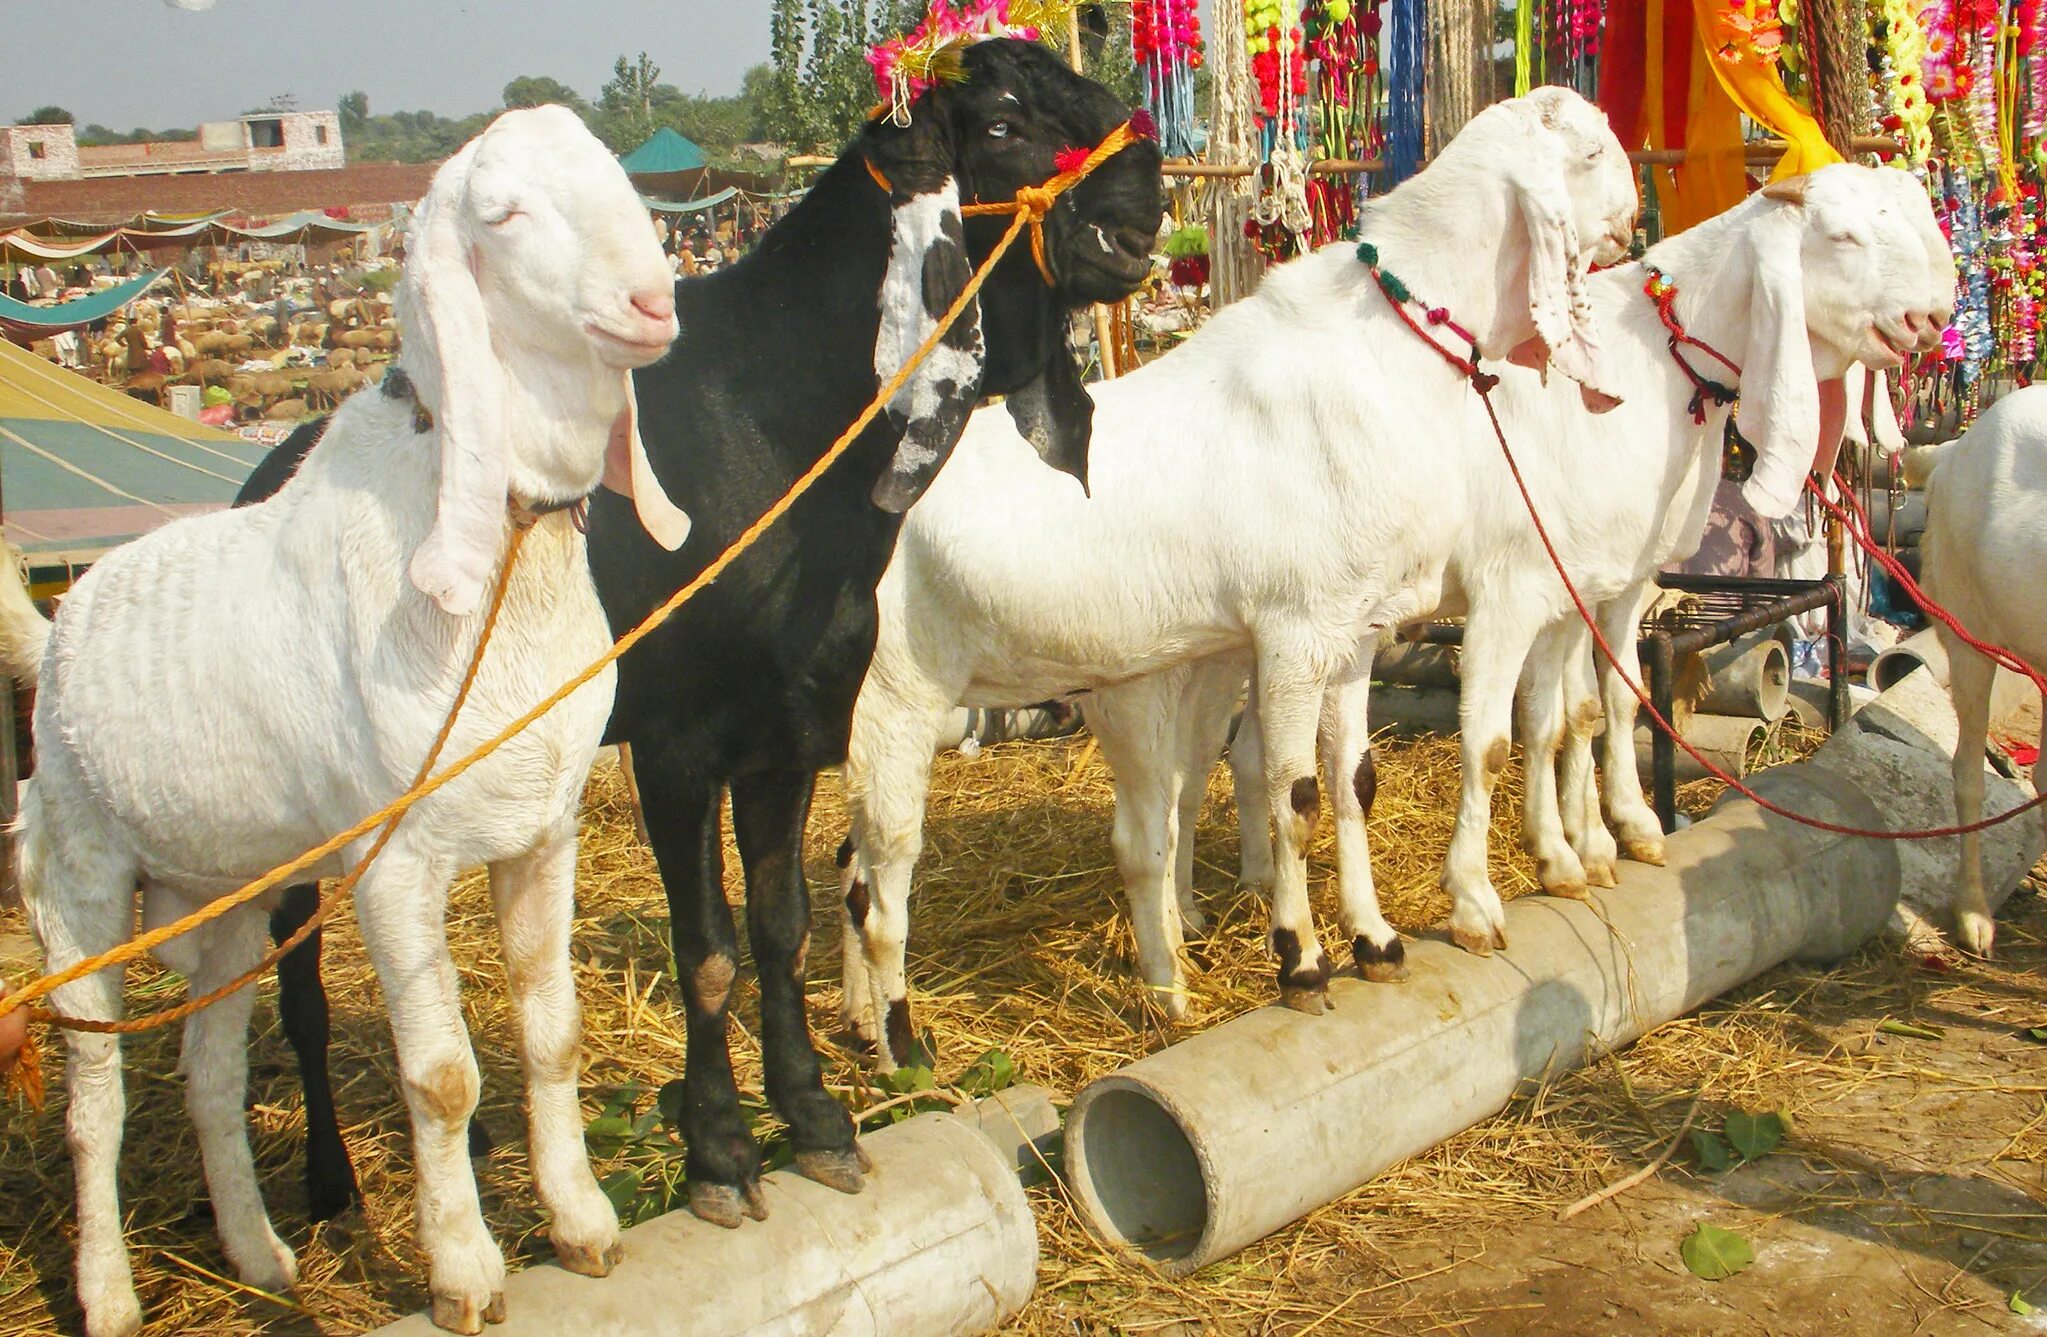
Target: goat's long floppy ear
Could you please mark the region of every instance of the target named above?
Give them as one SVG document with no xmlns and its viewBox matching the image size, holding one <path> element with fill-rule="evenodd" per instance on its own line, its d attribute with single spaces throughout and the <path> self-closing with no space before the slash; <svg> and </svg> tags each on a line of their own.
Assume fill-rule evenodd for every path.
<svg viewBox="0 0 2047 1337">
<path fill-rule="evenodd" d="M 1756 449 L 1756 461 L 1743 490 L 1744 499 L 1765 519 L 1781 518 L 1792 511 L 1823 443 L 1823 397 L 1815 373 L 1805 315 L 1801 251 L 1804 223 L 1799 177 L 1768 186 L 1763 192 L 1779 204 L 1751 224 L 1749 338 L 1736 415 L 1737 426 Z M 1845 423 L 1845 394 L 1838 381 L 1832 383 L 1827 424 L 1836 446 Z"/>
<path fill-rule="evenodd" d="M 1081 380 L 1079 369 L 1065 345 L 1064 320 L 1057 320 L 1048 332 L 1049 347 L 1040 377 L 1008 394 L 1004 402 L 1017 428 L 1049 465 L 1078 479 L 1085 494 L 1088 486 L 1088 455 L 1094 405 Z"/>
<path fill-rule="evenodd" d="M 906 126 L 884 118 L 871 122 L 859 142 L 887 191 L 892 243 L 879 295 L 880 320 L 873 359 L 878 382 L 885 383 L 902 368 L 965 289 L 973 271 L 966 247 L 955 168 L 954 137 L 940 88 L 920 99 Z M 979 397 L 986 357 L 980 307 L 977 297 L 889 401 L 889 417 L 903 431 L 888 471 L 873 485 L 872 498 L 883 510 L 905 511 L 929 484 L 958 439 Z"/>
<path fill-rule="evenodd" d="M 686 540 L 692 524 L 689 516 L 672 502 L 658 480 L 647 457 L 639 426 L 636 394 L 632 374 L 624 372 L 624 407 L 612 424 L 605 460 L 602 485 L 633 500 L 637 516 L 649 535 L 665 550 L 675 551 Z"/>
<path fill-rule="evenodd" d="M 1564 150 L 1560 143 L 1515 159 L 1507 171 L 1527 237 L 1527 300 L 1540 349 L 1524 345 L 1509 355 L 1514 362 L 1541 368 L 1545 362 L 1580 384 L 1587 408 L 1599 413 L 1619 405 L 1622 397 L 1609 385 L 1585 282 L 1588 259 L 1581 245 L 1559 159 Z M 1540 139 L 1562 139 L 1553 132 Z"/>
<path fill-rule="evenodd" d="M 493 351 L 487 311 L 481 295 L 465 222 L 468 177 L 479 141 L 473 141 L 441 168 L 412 222 L 401 298 L 412 313 L 404 362 L 423 401 L 432 411 L 439 440 L 441 470 L 434 524 L 409 563 L 411 581 L 450 614 L 465 615 L 479 607 L 504 541 L 510 468 L 501 418 L 507 388 L 503 370 Z"/>
<path fill-rule="evenodd" d="M 892 249 L 879 296 L 880 321 L 875 348 L 876 379 L 884 384 L 900 370 L 964 291 L 972 275 L 960 212 L 957 182 L 948 174 L 936 188 L 905 195 L 903 182 L 896 182 L 891 193 Z M 874 485 L 872 500 L 887 512 L 905 511 L 927 487 L 960 436 L 978 399 L 985 365 L 985 347 L 977 296 L 890 400 L 890 416 L 903 430 L 889 469 Z"/>
</svg>

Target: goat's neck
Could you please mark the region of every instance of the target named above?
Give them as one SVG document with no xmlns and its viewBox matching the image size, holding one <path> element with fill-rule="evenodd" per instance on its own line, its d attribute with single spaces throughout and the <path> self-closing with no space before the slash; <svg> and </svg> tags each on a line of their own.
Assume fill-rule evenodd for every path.
<svg viewBox="0 0 2047 1337">
<path fill-rule="evenodd" d="M 599 482 L 612 423 L 625 407 L 624 373 L 594 359 L 563 359 L 557 351 L 527 350 L 515 346 L 498 350 L 506 363 L 506 392 L 502 422 L 510 463 L 509 490 L 513 499 L 526 504 L 563 503 L 590 492 Z"/>
<path fill-rule="evenodd" d="M 1749 335 L 1748 310 L 1753 299 L 1752 267 L 1744 244 L 1744 223 L 1754 206 L 1744 204 L 1659 243 L 1644 256 L 1644 263 L 1666 275 L 1678 290 L 1672 310 L 1685 334 L 1708 345 L 1740 367 L 1747 362 Z M 1728 383 L 1739 379 L 1700 348 L 1683 348 L 1684 359 L 1704 378 Z M 1641 271 L 1629 266 L 1635 288 L 1641 287 Z M 1650 300 L 1637 290 L 1632 299 L 1646 304 Z"/>
<path fill-rule="evenodd" d="M 1504 356 L 1530 329 L 1527 308 L 1510 309 L 1500 301 L 1502 293 L 1524 291 L 1525 280 L 1513 281 L 1527 266 L 1525 231 L 1510 215 L 1511 203 L 1503 189 L 1473 189 L 1468 178 L 1431 172 L 1413 178 L 1369 207 L 1359 226 L 1359 238 L 1378 247 L 1381 270 L 1405 282 L 1417 303 L 1447 310 L 1452 318 L 1472 332 L 1486 356 Z M 1485 256 L 1497 257 L 1494 266 L 1475 262 Z"/>
</svg>

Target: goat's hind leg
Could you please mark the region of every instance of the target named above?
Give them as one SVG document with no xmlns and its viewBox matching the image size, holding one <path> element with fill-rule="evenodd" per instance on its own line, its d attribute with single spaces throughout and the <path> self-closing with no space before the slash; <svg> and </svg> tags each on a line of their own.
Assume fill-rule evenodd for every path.
<svg viewBox="0 0 2047 1337">
<path fill-rule="evenodd" d="M 339 1215 L 359 1199 L 359 1188 L 348 1149 L 340 1133 L 329 1070 L 330 1012 L 320 973 L 323 931 L 318 928 L 277 963 L 278 1007 L 282 1029 L 296 1057 L 302 1087 L 305 1128 L 304 1168 L 308 1219 L 316 1224 Z M 319 884 L 300 884 L 286 889 L 278 909 L 270 915 L 270 932 L 277 944 L 285 941 L 315 913 L 320 896 Z"/>
<path fill-rule="evenodd" d="M 1283 1003 L 1299 1011 L 1318 1016 L 1327 1008 L 1328 962 L 1317 936 L 1307 893 L 1307 849 L 1319 820 L 1320 798 L 1316 772 L 1316 736 L 1324 685 L 1285 648 L 1261 645 L 1254 687 L 1262 727 L 1267 803 L 1280 816 L 1276 829 L 1271 945 L 1278 962 L 1278 980 Z"/>
<path fill-rule="evenodd" d="M 1969 825 L 1980 818 L 1985 788 L 1985 755 L 1995 669 L 1989 660 L 1943 633 L 1942 640 L 1949 653 L 1949 683 L 1958 722 L 1957 744 L 1951 767 L 1958 824 Z M 1952 897 L 1957 943 L 1970 954 L 1986 958 L 1992 954 L 1995 928 L 1983 883 L 1980 832 L 1970 832 L 1959 837 L 1960 866 Z"/>
<path fill-rule="evenodd" d="M 1599 698 L 1590 632 L 1580 632 L 1565 668 L 1564 686 L 1565 734 L 1559 757 L 1559 792 L 1565 837 L 1580 857 L 1588 887 L 1611 888 L 1617 886 L 1618 847 L 1602 816 L 1594 758 L 1594 741 L 1605 729 L 1605 711 Z"/>
<path fill-rule="evenodd" d="M 1096 692 L 1084 706 L 1085 717 L 1111 769 L 1116 790 L 1112 843 L 1127 901 L 1143 980 L 1157 1003 L 1173 1021 L 1184 1019 L 1187 1006 L 1180 902 L 1171 883 L 1178 859 L 1182 754 L 1179 744 L 1186 670 L 1170 670 Z"/>
<path fill-rule="evenodd" d="M 1536 601 L 1511 589 L 1498 590 L 1473 608 L 1467 620 L 1461 663 L 1460 732 L 1461 790 L 1459 808 L 1441 882 L 1454 901 L 1450 923 L 1453 941 L 1468 951 L 1484 956 L 1506 946 L 1504 910 L 1489 877 L 1488 852 L 1492 792 L 1509 759 L 1511 723 L 1516 685 L 1542 622 Z"/>
<path fill-rule="evenodd" d="M 1366 979 L 1386 984 L 1406 978 L 1404 942 L 1382 915 L 1371 870 L 1368 825 L 1377 790 L 1377 764 L 1370 737 L 1368 710 L 1373 647 L 1368 646 L 1351 668 L 1350 680 L 1330 684 L 1324 695 L 1319 732 L 1324 781 L 1330 795 L 1338 852 L 1340 898 L 1344 932 L 1351 938 L 1354 963 Z"/>
<path fill-rule="evenodd" d="M 184 1024 L 182 1064 L 188 1113 L 197 1132 L 216 1224 L 225 1252 L 245 1284 L 266 1292 L 281 1292 L 296 1284 L 297 1268 L 293 1253 L 276 1235 L 262 1199 L 249 1144 L 246 1112 L 248 1024 L 255 1004 L 255 989 L 250 985 L 194 1014 Z M 229 914 L 157 949 L 157 956 L 185 975 L 194 996 L 218 989 L 257 964 L 267 939 L 262 915 L 246 908 Z M 154 927 L 160 914 L 166 921 L 193 908 L 191 903 L 148 890 L 145 894 L 145 926 Z"/>
<path fill-rule="evenodd" d="M 685 1011 L 687 1054 L 684 1078 L 683 1123 L 691 1211 L 702 1220 L 736 1229 L 745 1215 L 764 1220 L 767 1208 L 759 1186 L 760 1154 L 741 1110 L 728 1048 L 730 998 L 738 968 L 738 939 L 724 893 L 719 790 L 673 760 L 672 749 L 649 749 L 636 755 L 648 831 L 670 906 L 672 939 Z"/>
<path fill-rule="evenodd" d="M 622 1257 L 617 1214 L 595 1181 L 586 1152 L 578 1090 L 582 1016 L 573 978 L 570 953 L 577 829 L 573 814 L 546 834 L 530 853 L 491 865 L 490 880 L 527 1084 L 530 1157 L 538 1195 L 552 1217 L 550 1236 L 560 1263 L 571 1272 L 597 1277 L 606 1276 Z"/>
<path fill-rule="evenodd" d="M 142 1327 L 118 1200 L 118 1174 L 125 1105 L 119 1037 L 67 1029 L 67 1137 L 73 1161 L 77 1206 L 77 1289 L 90 1337 L 127 1337 Z M 37 790 L 46 777 L 31 782 L 21 831 L 20 884 L 30 925 L 42 949 L 46 971 L 59 972 L 130 937 L 137 870 L 111 840 L 95 841 L 78 828 L 88 824 L 67 811 L 62 819 L 74 829 L 53 834 L 50 815 L 39 809 Z M 121 1015 L 124 970 L 111 967 L 56 989 L 48 1001 L 53 1011 L 74 1017 L 113 1021 Z M 45 777 L 54 767 L 53 759 L 44 758 Z"/>
<path fill-rule="evenodd" d="M 1538 635 L 1523 666 L 1519 691 L 1522 742 L 1524 751 L 1523 845 L 1537 863 L 1539 883 L 1548 894 L 1580 900 L 1587 894 L 1587 872 L 1567 837 L 1559 808 L 1558 754 L 1568 728 L 1564 702 L 1566 676 L 1575 665 L 1571 628 L 1582 626 L 1574 617 L 1568 622 L 1554 623 Z M 1576 803 L 1576 794 L 1566 796 L 1565 801 Z"/>
<path fill-rule="evenodd" d="M 849 1111 L 824 1090 L 822 1069 L 808 1027 L 805 1000 L 810 929 L 810 899 L 802 865 L 802 842 L 814 784 L 810 772 L 794 771 L 740 777 L 731 784 L 735 836 L 746 875 L 748 927 L 760 986 L 764 1085 L 772 1108 L 788 1126 L 800 1174 L 846 1193 L 860 1192 L 868 1162 L 857 1144 Z"/>
</svg>

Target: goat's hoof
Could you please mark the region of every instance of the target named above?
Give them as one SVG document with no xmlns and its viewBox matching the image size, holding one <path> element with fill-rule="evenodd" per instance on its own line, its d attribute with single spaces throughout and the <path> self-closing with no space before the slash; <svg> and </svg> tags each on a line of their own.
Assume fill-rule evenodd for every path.
<svg viewBox="0 0 2047 1337">
<path fill-rule="evenodd" d="M 1611 861 L 1590 861 L 1585 864 L 1586 882 L 1593 887 L 1612 889 L 1618 886 L 1617 871 Z"/>
<path fill-rule="evenodd" d="M 864 1188 L 863 1172 L 871 1168 L 871 1161 L 856 1145 L 855 1149 L 848 1151 L 816 1150 L 797 1152 L 793 1166 L 804 1177 L 845 1194 L 859 1194 Z"/>
<path fill-rule="evenodd" d="M 737 1229 L 745 1217 L 764 1221 L 768 1213 L 759 1185 L 755 1182 L 747 1185 L 744 1190 L 730 1185 L 691 1183 L 688 1204 L 692 1214 L 709 1223 L 728 1229 Z"/>
<path fill-rule="evenodd" d="M 281 1295 L 293 1289 L 298 1281 L 298 1268 L 295 1255 L 289 1246 L 266 1231 L 269 1237 L 250 1250 L 250 1256 L 246 1262 L 234 1257 L 239 1278 L 244 1285 L 263 1292 Z"/>
<path fill-rule="evenodd" d="M 1327 988 L 1325 984 L 1287 984 L 1281 988 L 1281 999 L 1286 1007 L 1309 1016 L 1321 1016 L 1328 1008 Z"/>
<path fill-rule="evenodd" d="M 1975 911 L 1959 911 L 1957 915 L 1956 941 L 1963 951 L 1976 958 L 1988 960 L 1993 957 L 1995 929 L 1995 920 L 1987 914 Z"/>
<path fill-rule="evenodd" d="M 1359 934 L 1353 940 L 1354 960 L 1360 972 L 1366 980 L 1377 983 L 1397 983 L 1410 977 L 1406 966 L 1404 943 L 1396 934 L 1384 947 L 1373 943 L 1369 937 Z"/>
<path fill-rule="evenodd" d="M 137 1299 L 131 1288 L 125 1295 L 108 1296 L 89 1306 L 86 1315 L 86 1331 L 89 1337 L 133 1337 L 143 1328 L 143 1316 Z"/>
<path fill-rule="evenodd" d="M 1463 950 L 1478 956 L 1490 956 L 1495 950 L 1505 950 L 1508 944 L 1503 928 L 1495 927 L 1484 933 L 1471 932 L 1460 928 L 1452 928 L 1452 941 Z"/>
<path fill-rule="evenodd" d="M 1664 841 L 1660 838 L 1653 839 L 1626 839 L 1621 842 L 1621 854 L 1632 861 L 1655 866 L 1663 866 L 1667 860 Z"/>
<path fill-rule="evenodd" d="M 1576 880 L 1560 882 L 1553 885 L 1546 885 L 1542 888 L 1546 894 L 1556 897 L 1582 901 L 1589 898 L 1588 880 Z"/>
<path fill-rule="evenodd" d="M 435 1327 L 467 1337 L 475 1337 L 482 1332 L 485 1323 L 504 1323 L 506 1316 L 505 1300 L 502 1291 L 493 1293 L 488 1302 L 480 1306 L 473 1296 L 437 1295 L 433 1297 L 431 1316 Z"/>
<path fill-rule="evenodd" d="M 557 1261 L 569 1272 L 593 1278 L 605 1278 L 624 1259 L 624 1249 L 622 1243 L 615 1241 L 607 1246 L 566 1244 L 556 1241 L 555 1246 Z"/>
</svg>

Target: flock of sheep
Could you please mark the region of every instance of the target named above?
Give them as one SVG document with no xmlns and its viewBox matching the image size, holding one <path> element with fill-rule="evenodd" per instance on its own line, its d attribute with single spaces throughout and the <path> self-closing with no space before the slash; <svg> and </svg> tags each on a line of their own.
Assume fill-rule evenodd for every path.
<svg viewBox="0 0 2047 1337">
<path fill-rule="evenodd" d="M 826 1094 L 801 1009 L 810 917 L 799 846 L 814 769 L 844 762 L 853 828 L 842 856 L 847 1018 L 886 1068 L 911 1039 L 904 948 L 933 739 L 955 705 L 1015 706 L 1077 693 L 1118 779 L 1115 841 L 1149 986 L 1181 1012 L 1195 809 L 1247 678 L 1251 708 L 1236 747 L 1249 879 L 1269 886 L 1279 996 L 1319 1013 L 1332 968 L 1308 908 L 1305 848 L 1326 804 L 1338 825 L 1343 935 L 1368 978 L 1399 979 L 1403 944 L 1378 911 L 1365 836 L 1375 783 L 1365 701 L 1375 648 L 1407 623 L 1463 616 L 1462 798 L 1444 874 L 1455 940 L 1476 953 L 1505 947 L 1500 902 L 1484 873 L 1487 816 L 1517 707 L 1529 778 L 1523 831 L 1553 894 L 1613 884 L 1617 857 L 1659 861 L 1663 839 L 1634 773 L 1633 631 L 1658 569 L 1696 547 L 1716 484 L 1727 405 L 1696 389 L 1702 373 L 1740 383 L 1739 425 L 1759 455 L 1745 495 L 1765 516 L 1786 513 L 1843 429 L 1842 375 L 1939 345 L 1956 273 L 1920 186 L 1897 170 L 1841 165 L 1789 180 L 1619 266 L 1638 203 L 1624 152 L 1600 113 L 1571 91 L 1546 88 L 1481 112 L 1422 174 L 1364 209 L 1361 236 L 1281 266 L 1178 350 L 1117 381 L 1082 389 L 1061 337 L 1067 310 L 1134 290 L 1161 213 L 1156 145 L 1127 148 L 1052 210 L 1042 267 L 1013 254 L 886 416 L 746 560 L 608 673 L 409 815 L 356 890 L 357 915 L 390 1012 L 417 1155 L 419 1221 L 438 1324 L 471 1334 L 503 1314 L 504 1261 L 480 1214 L 464 1140 L 478 1085 L 442 927 L 448 884 L 466 866 L 489 864 L 527 1072 L 532 1167 L 562 1263 L 601 1276 L 619 1257 L 619 1231 L 583 1148 L 568 940 L 579 792 L 601 740 L 629 740 L 671 909 L 690 1046 L 684 1119 L 694 1211 L 727 1226 L 765 1210 L 724 1047 L 738 947 L 718 876 L 718 796 L 730 787 L 761 987 L 767 1091 L 812 1178 L 858 1192 L 863 1166 L 845 1110 Z M 1048 177 L 1061 150 L 1102 142 L 1124 111 L 1038 46 L 986 41 L 901 124 L 878 119 L 746 261 L 676 286 L 617 163 L 560 108 L 508 112 L 441 169 L 414 223 L 396 308 L 404 373 L 347 400 L 274 498 L 166 527 L 110 555 L 79 582 L 15 671 L 38 677 L 38 768 L 23 798 L 21 889 L 53 972 L 129 937 L 139 884 L 143 923 L 164 923 L 348 827 L 408 786 L 472 656 L 497 581 L 505 607 L 447 754 L 466 753 L 582 666 L 698 570 L 803 471 L 956 297 L 989 236 L 960 216 L 963 179 L 993 198 Z M 296 1264 L 265 1213 L 245 1136 L 247 991 L 187 1022 L 186 1086 L 225 1252 L 248 1285 L 287 1288 Z M 115 1192 L 123 1075 L 114 1037 L 70 1032 L 69 1122 L 78 1182 L 78 1287 L 94 1337 L 140 1326 Z M 2015 395 L 1936 474 L 1935 502 L 1988 508 L 1950 531 L 2001 543 L 1990 569 L 2041 559 L 2047 407 Z M 235 976 L 261 955 L 264 921 L 250 906 L 159 952 L 198 992 Z M 2047 606 L 2000 616 L 1998 584 L 1935 552 L 1941 585 L 1979 584 L 1958 612 L 2046 659 Z M 54 993 L 63 1014 L 118 1017 L 121 979 L 110 969 Z M 1740 371 L 1699 363 L 1643 288 L 1659 275 L 1679 329 Z M 1619 654 L 1598 666 L 1561 570 Z M 1501 450 L 1503 438 L 1555 545 L 1544 548 Z M 589 498 L 587 538 L 564 507 Z"/>
</svg>

